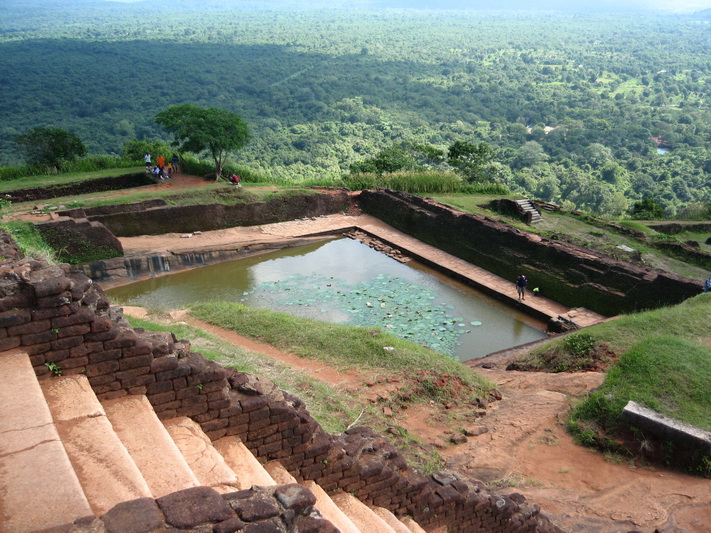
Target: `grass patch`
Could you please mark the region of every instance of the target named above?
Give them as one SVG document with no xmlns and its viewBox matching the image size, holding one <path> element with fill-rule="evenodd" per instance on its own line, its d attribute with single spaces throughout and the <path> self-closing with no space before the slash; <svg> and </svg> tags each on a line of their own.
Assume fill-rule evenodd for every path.
<svg viewBox="0 0 711 533">
<path fill-rule="evenodd" d="M 624 427 L 621 417 L 622 410 L 629 400 L 634 401 L 656 411 L 709 431 L 711 426 L 711 351 L 681 338 L 668 335 L 650 337 L 635 345 L 621 356 L 619 363 L 610 369 L 602 386 L 574 408 L 572 415 L 574 419 L 592 422 L 605 432 L 614 432 Z"/>
<path fill-rule="evenodd" d="M 40 233 L 32 223 L 18 220 L 11 220 L 0 223 L 0 227 L 6 230 L 11 236 L 25 256 L 44 260 L 50 263 L 57 263 L 57 255 L 54 249 L 45 242 Z"/>
<path fill-rule="evenodd" d="M 190 339 L 192 349 L 209 359 L 227 367 L 233 367 L 241 371 L 261 375 L 272 381 L 282 389 L 288 391 L 304 401 L 310 413 L 328 433 L 343 432 L 350 424 L 358 419 L 358 425 L 368 426 L 379 434 L 388 435 L 389 440 L 400 449 L 407 462 L 425 475 L 442 469 L 445 463 L 436 451 L 423 447 L 420 441 L 403 427 L 393 423 L 392 419 L 386 418 L 379 409 L 368 402 L 359 402 L 351 393 L 313 378 L 302 372 L 262 354 L 250 351 L 230 343 L 201 329 L 179 322 L 173 321 L 156 309 L 150 319 L 126 317 L 134 328 L 142 328 L 152 331 L 170 331 L 178 338 Z M 350 347 L 345 343 L 339 347 L 346 352 Z"/>
<path fill-rule="evenodd" d="M 680 421 L 711 431 L 711 351 L 709 347 L 708 321 L 711 295 L 702 294 L 679 305 L 621 317 L 615 320 L 586 329 L 586 333 L 597 342 L 603 342 L 621 354 L 618 363 L 610 368 L 603 385 L 577 404 L 571 411 L 567 424 L 568 429 L 581 444 L 631 456 L 638 453 L 696 470 L 707 475 L 711 474 L 711 464 L 701 456 L 670 459 L 672 453 L 658 448 L 651 453 L 652 446 L 646 438 L 622 420 L 622 409 L 631 400 Z M 565 340 L 559 339 L 553 343 L 559 345 Z"/>
<path fill-rule="evenodd" d="M 606 343 L 595 340 L 590 334 L 570 334 L 555 342 L 549 343 L 543 347 L 532 350 L 527 354 L 515 359 L 507 366 L 507 370 L 556 372 L 585 371 L 601 370 L 617 359 L 616 354 L 610 350 Z"/>
<path fill-rule="evenodd" d="M 360 412 L 360 407 L 352 401 L 352 397 L 344 391 L 329 386 L 301 372 L 261 354 L 253 352 L 227 342 L 198 328 L 182 323 L 169 322 L 160 318 L 142 319 L 126 317 L 134 328 L 142 328 L 152 331 L 170 331 L 178 338 L 190 339 L 192 349 L 207 358 L 227 367 L 233 367 L 240 371 L 262 375 L 274 382 L 281 388 L 294 394 L 305 402 L 311 414 L 327 432 L 343 432 L 349 423 L 357 418 Z"/>
<path fill-rule="evenodd" d="M 346 186 L 352 190 L 374 189 L 380 187 L 386 187 L 390 189 L 412 193 L 423 193 L 427 194 L 442 193 L 453 193 L 461 191 L 465 184 L 459 175 L 449 172 L 425 171 L 427 172 L 398 172 L 382 174 L 368 173 L 359 173 L 348 176 L 344 181 Z"/>
<path fill-rule="evenodd" d="M 67 209 L 124 204 L 132 203 L 150 199 L 161 198 L 165 200 L 167 204 L 175 206 L 190 205 L 199 205 L 215 203 L 226 205 L 233 205 L 265 201 L 283 194 L 317 194 L 317 192 L 302 188 L 291 188 L 289 193 L 283 193 L 282 189 L 276 190 L 251 189 L 247 187 L 238 189 L 224 182 L 205 184 L 197 188 L 176 190 L 167 189 L 163 190 L 145 190 L 141 188 L 124 190 L 121 195 L 93 198 L 94 194 L 69 196 L 43 201 L 46 205 L 45 210 L 50 211 L 49 207 L 55 207 L 62 206 Z M 13 204 L 9 211 L 15 208 L 27 208 L 27 204 L 35 205 L 37 201 Z"/>
<path fill-rule="evenodd" d="M 109 177 L 114 177 L 146 171 L 144 166 L 135 166 L 137 167 L 116 168 L 106 169 L 87 172 L 75 172 L 59 174 L 48 174 L 24 177 L 5 181 L 0 181 L 0 192 L 3 192 L 28 188 L 44 187 L 74 183 Z"/>
<path fill-rule="evenodd" d="M 196 318 L 268 343 L 280 349 L 304 357 L 324 362 L 341 369 L 357 368 L 390 373 L 397 372 L 407 375 L 415 375 L 422 370 L 456 377 L 469 387 L 493 388 L 465 366 L 435 351 L 384 333 L 379 330 L 324 323 L 233 303 L 218 302 L 198 304 L 190 308 L 190 314 Z M 395 348 L 388 352 L 385 347 Z"/>
</svg>

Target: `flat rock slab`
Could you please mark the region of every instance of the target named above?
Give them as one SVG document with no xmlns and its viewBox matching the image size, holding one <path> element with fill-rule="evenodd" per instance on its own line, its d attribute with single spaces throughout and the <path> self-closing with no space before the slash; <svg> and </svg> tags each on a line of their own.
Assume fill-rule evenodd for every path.
<svg viewBox="0 0 711 533">
<path fill-rule="evenodd" d="M 44 397 L 27 354 L 20 352 L 0 354 L 0 373 L 3 377 L 3 385 L 0 390 L 0 510 L 2 517 L 0 532 L 17 533 L 53 527 L 70 522 L 79 517 L 92 515 L 91 509 L 60 439 Z"/>
</svg>

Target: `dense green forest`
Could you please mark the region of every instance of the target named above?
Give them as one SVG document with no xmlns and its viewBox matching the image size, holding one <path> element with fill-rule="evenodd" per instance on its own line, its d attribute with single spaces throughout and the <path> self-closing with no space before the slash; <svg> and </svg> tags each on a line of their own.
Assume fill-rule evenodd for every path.
<svg viewBox="0 0 711 533">
<path fill-rule="evenodd" d="M 494 152 L 490 176 L 515 191 L 599 213 L 617 215 L 644 198 L 653 198 L 671 216 L 704 212 L 711 200 L 711 45 L 708 13 L 681 15 L 388 10 L 222 10 L 217 4 L 188 9 L 192 4 L 147 2 L 135 4 L 74 2 L 51 9 L 11 1 L 0 14 L 0 165 L 21 164 L 13 139 L 37 126 L 61 127 L 79 135 L 91 153 L 119 153 L 127 140 L 169 138 L 154 121 L 155 114 L 174 104 L 188 103 L 238 112 L 249 125 L 252 139 L 235 157 L 240 165 L 283 179 L 344 176 L 353 164 L 366 161 L 393 147 L 430 146 L 445 152 L 454 142 L 486 143 Z M 436 158 L 418 162 L 423 169 L 447 165 Z"/>
</svg>

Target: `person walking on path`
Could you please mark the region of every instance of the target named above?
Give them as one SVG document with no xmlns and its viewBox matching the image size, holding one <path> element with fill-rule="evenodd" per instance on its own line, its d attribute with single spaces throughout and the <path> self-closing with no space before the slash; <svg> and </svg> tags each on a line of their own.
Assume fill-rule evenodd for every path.
<svg viewBox="0 0 711 533">
<path fill-rule="evenodd" d="M 528 280 L 524 274 L 520 274 L 516 280 L 516 284 L 518 296 L 519 301 L 525 300 L 525 291 L 527 286 Z"/>
<path fill-rule="evenodd" d="M 171 162 L 174 174 L 177 174 L 179 171 L 179 157 L 174 153 L 173 153 L 171 158 Z"/>
</svg>

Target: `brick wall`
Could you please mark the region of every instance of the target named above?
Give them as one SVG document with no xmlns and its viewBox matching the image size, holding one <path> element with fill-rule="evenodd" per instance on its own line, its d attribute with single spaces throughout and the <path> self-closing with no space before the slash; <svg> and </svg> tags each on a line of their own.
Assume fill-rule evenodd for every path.
<svg viewBox="0 0 711 533">
<path fill-rule="evenodd" d="M 8 259 L 0 263 L 0 352 L 20 347 L 29 354 L 38 379 L 50 379 L 56 370 L 66 374 L 84 373 L 100 400 L 145 393 L 160 418 L 187 416 L 195 420 L 213 440 L 228 435 L 237 435 L 261 461 L 278 460 L 299 480 L 316 480 L 327 492 L 349 491 L 364 501 L 390 509 L 397 515 L 410 515 L 426 529 L 446 524 L 450 533 L 463 532 L 558 531 L 541 513 L 521 496 L 501 497 L 489 493 L 482 485 L 445 473 L 425 477 L 407 466 L 399 452 L 384 439 L 365 428 L 355 428 L 340 435 L 327 435 L 298 398 L 281 390 L 264 378 L 223 367 L 191 351 L 189 341 L 178 340 L 170 333 L 132 329 L 119 309 L 110 307 L 105 295 L 84 274 L 72 272 L 67 265 L 51 266 L 43 262 L 22 258 L 10 240 L 0 235 L 0 255 Z"/>
<path fill-rule="evenodd" d="M 540 287 L 541 294 L 572 307 L 585 307 L 607 316 L 676 304 L 701 292 L 701 282 L 672 274 L 640 267 L 560 240 L 548 239 L 498 222 L 486 216 L 466 214 L 428 199 L 401 192 L 380 189 L 376 191 L 363 191 L 358 199 L 363 210 L 402 231 L 513 282 L 523 268 L 529 279 L 529 286 Z"/>
</svg>

